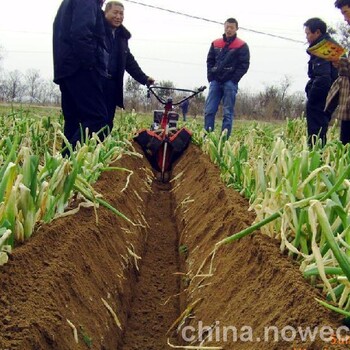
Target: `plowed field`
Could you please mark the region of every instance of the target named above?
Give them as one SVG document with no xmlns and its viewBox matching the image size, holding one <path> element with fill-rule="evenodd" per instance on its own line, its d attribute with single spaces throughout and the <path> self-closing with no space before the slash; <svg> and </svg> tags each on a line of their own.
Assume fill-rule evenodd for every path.
<svg viewBox="0 0 350 350">
<path fill-rule="evenodd" d="M 219 171 L 197 147 L 191 145 L 174 168 L 172 176 L 175 180 L 168 184 L 156 182 L 148 163 L 143 157 L 123 156 L 116 165 L 131 169 L 133 173 L 126 188 L 128 173 L 117 171 L 104 172 L 94 188 L 135 224 L 130 223 L 104 208 L 81 208 L 76 214 L 60 218 L 38 228 L 31 240 L 14 250 L 9 263 L 0 268 L 0 349 L 27 350 L 103 349 L 108 350 L 162 350 L 171 348 L 166 342 L 179 346 L 206 347 L 241 350 L 246 349 L 346 349 L 347 345 L 325 343 L 316 333 L 315 339 L 302 339 L 299 332 L 320 330 L 324 326 L 336 330 L 341 324 L 341 318 L 319 305 L 314 299 L 321 295 L 303 279 L 296 264 L 280 252 L 279 243 L 258 232 L 219 249 L 212 261 L 209 257 L 216 242 L 250 225 L 254 219 L 254 214 L 248 211 L 248 202 L 233 190 L 226 187 L 220 180 Z"/>
</svg>

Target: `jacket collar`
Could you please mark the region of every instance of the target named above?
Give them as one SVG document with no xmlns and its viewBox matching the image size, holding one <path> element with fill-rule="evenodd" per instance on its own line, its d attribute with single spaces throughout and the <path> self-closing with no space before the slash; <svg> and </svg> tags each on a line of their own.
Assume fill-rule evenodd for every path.
<svg viewBox="0 0 350 350">
<path fill-rule="evenodd" d="M 128 40 L 131 38 L 131 33 L 122 25 L 121 25 L 115 29 L 115 35 L 117 35 Z M 106 21 L 105 20 L 108 32 L 111 36 L 112 34 L 112 29 L 108 22 Z"/>
<path fill-rule="evenodd" d="M 225 33 L 224 35 L 223 33 L 223 40 L 226 42 L 230 42 L 230 43 L 234 41 L 235 38 L 236 40 L 237 35 L 236 33 L 233 37 L 227 38 Z"/>
<path fill-rule="evenodd" d="M 320 42 L 325 39 L 330 39 L 330 37 L 329 33 L 326 33 L 322 35 L 312 43 L 309 46 L 309 48 L 313 46 L 314 46 Z"/>
</svg>

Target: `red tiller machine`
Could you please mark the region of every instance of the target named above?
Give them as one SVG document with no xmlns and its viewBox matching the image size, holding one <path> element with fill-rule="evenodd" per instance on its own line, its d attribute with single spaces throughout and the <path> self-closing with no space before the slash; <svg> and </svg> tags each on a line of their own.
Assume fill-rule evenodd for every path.
<svg viewBox="0 0 350 350">
<path fill-rule="evenodd" d="M 134 139 L 142 148 L 147 158 L 154 169 L 157 173 L 157 179 L 163 182 L 168 182 L 170 178 L 170 174 L 173 164 L 182 154 L 188 146 L 191 140 L 192 132 L 185 127 L 179 129 L 177 125 L 179 118 L 179 114 L 173 110 L 174 107 L 204 91 L 207 87 L 200 87 L 197 91 L 184 89 L 172 88 L 157 86 L 148 86 L 148 96 L 153 95 L 160 103 L 164 105 L 164 110 L 155 110 L 154 113 L 153 123 L 150 129 L 143 129 L 138 132 Z M 178 91 L 189 95 L 174 103 L 171 96 L 166 99 L 162 97 L 155 91 L 170 90 L 171 92 Z"/>
</svg>

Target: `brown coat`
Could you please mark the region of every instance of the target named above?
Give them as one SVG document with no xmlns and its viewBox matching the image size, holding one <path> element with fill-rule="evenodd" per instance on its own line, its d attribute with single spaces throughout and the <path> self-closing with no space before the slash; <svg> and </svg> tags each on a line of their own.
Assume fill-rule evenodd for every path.
<svg viewBox="0 0 350 350">
<path fill-rule="evenodd" d="M 350 120 L 350 62 L 348 58 L 341 58 L 339 62 L 338 74 L 339 74 L 338 78 L 335 80 L 330 89 L 327 96 L 325 110 L 326 110 L 332 105 L 337 104 L 337 108 L 335 112 L 336 118 L 340 120 Z"/>
</svg>

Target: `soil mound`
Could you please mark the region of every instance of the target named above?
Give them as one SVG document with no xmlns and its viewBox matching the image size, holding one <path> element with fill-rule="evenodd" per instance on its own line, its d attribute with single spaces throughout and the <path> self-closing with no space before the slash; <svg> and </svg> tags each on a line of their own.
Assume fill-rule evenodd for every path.
<svg viewBox="0 0 350 350">
<path fill-rule="evenodd" d="M 226 349 L 290 349 L 299 344 L 308 349 L 342 349 L 345 345 L 329 345 L 319 340 L 301 342 L 299 336 L 292 340 L 293 332 L 299 328 L 329 326 L 334 330 L 340 326 L 339 318 L 322 307 L 313 299 L 319 294 L 307 284 L 294 264 L 280 252 L 276 242 L 258 233 L 220 249 L 212 260 L 208 257 L 217 241 L 250 225 L 255 217 L 248 210 L 248 202 L 237 193 L 220 182 L 219 171 L 197 147 L 191 145 L 174 168 L 173 175 L 176 179 L 169 184 L 156 183 L 147 160 L 133 156 L 123 156 L 116 165 L 133 170 L 128 183 L 128 172 L 113 171 L 104 173 L 94 187 L 116 208 L 132 220 L 133 225 L 104 208 L 81 208 L 75 215 L 61 218 L 38 228 L 32 239 L 15 249 L 8 264 L 0 269 L 1 292 L 0 297 L 0 350 L 54 349 L 157 350 L 171 349 L 166 343 L 169 336 L 171 344 L 196 346 L 200 344 Z M 268 342 L 264 337 L 265 327 L 276 327 L 278 332 L 271 330 Z M 208 276 L 212 262 L 212 275 Z M 236 339 L 233 335 L 236 328 Z"/>
<path fill-rule="evenodd" d="M 183 262 L 183 270 L 187 272 L 187 285 L 185 305 L 196 304 L 187 323 L 178 333 L 189 343 L 220 346 L 224 349 L 334 349 L 344 347 L 333 339 L 328 343 L 322 340 L 333 334 L 341 326 L 340 317 L 330 312 L 315 301 L 315 297 L 322 298 L 321 294 L 307 283 L 299 271 L 298 266 L 280 251 L 278 242 L 258 232 L 221 248 L 216 253 L 213 260 L 209 259 L 214 248 L 215 243 L 251 225 L 254 219 L 254 214 L 248 211 L 248 202 L 236 192 L 227 188 L 219 181 L 219 170 L 209 162 L 208 157 L 195 147 L 191 147 L 175 168 L 174 175 L 177 179 L 174 189 L 174 201 L 178 204 L 176 215 L 180 237 L 179 243 L 186 252 Z M 308 329 L 315 337 L 307 337 Z M 330 331 L 323 334 L 322 329 Z M 211 271 L 212 276 L 206 276 Z"/>
</svg>

